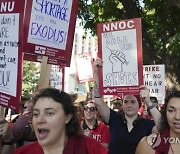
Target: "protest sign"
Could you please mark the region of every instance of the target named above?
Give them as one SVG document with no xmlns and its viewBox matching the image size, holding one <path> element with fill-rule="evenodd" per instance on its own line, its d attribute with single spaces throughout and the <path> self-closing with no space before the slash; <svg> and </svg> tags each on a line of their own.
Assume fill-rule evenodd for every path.
<svg viewBox="0 0 180 154">
<path fill-rule="evenodd" d="M 56 65 L 52 65 L 51 67 L 50 78 L 50 87 L 55 88 L 60 90 L 64 90 L 64 68 L 60 67 Z"/>
<path fill-rule="evenodd" d="M 92 57 L 90 52 L 86 52 L 88 53 L 77 54 L 75 58 L 76 60 L 75 59 L 76 65 L 76 69 L 77 71 L 76 70 L 77 75 L 78 83 L 82 83 L 90 81 L 93 81 L 93 72 L 92 61 Z"/>
<path fill-rule="evenodd" d="M 74 34 L 76 18 L 78 6 L 78 0 L 50 0 L 42 1 L 28 0 L 26 6 L 25 21 L 24 26 L 25 24 L 25 33 L 24 52 L 46 56 L 54 57 L 66 60 L 68 63 L 68 67 L 70 64 L 72 47 L 73 45 Z"/>
<path fill-rule="evenodd" d="M 22 50 L 23 32 L 19 30 L 24 28 L 22 27 L 23 23 L 24 1 L 25 0 L 1 0 L 0 5 L 0 105 L 10 108 L 18 112 L 19 112 L 19 105 L 21 93 L 22 83 Z"/>
<path fill-rule="evenodd" d="M 99 76 L 99 81 L 100 93 L 106 95 L 135 94 L 139 94 L 139 86 L 143 84 L 143 64 L 142 53 L 141 20 L 139 17 L 134 19 L 130 19 L 126 20 L 118 21 L 103 23 L 98 24 L 98 55 L 103 61 L 103 69 L 100 69 Z"/>
<path fill-rule="evenodd" d="M 150 97 L 151 96 L 157 97 L 159 103 L 162 104 L 164 103 L 165 93 L 165 66 L 163 65 L 144 65 L 143 68 L 144 84 L 145 85 L 148 87 L 150 93 Z"/>
<path fill-rule="evenodd" d="M 58 59 L 54 57 L 48 57 L 47 64 L 57 65 L 63 67 L 67 66 L 69 62 L 61 59 Z M 42 60 L 43 56 L 41 55 L 32 54 L 28 53 L 24 53 L 23 59 L 29 61 L 37 62 L 42 63 Z"/>
</svg>

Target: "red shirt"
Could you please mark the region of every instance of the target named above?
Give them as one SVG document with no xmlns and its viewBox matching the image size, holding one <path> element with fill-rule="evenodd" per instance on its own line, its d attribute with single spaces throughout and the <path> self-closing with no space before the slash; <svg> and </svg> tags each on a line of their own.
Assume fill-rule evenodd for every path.
<svg viewBox="0 0 180 154">
<path fill-rule="evenodd" d="M 91 130 L 92 137 L 96 140 L 101 143 L 109 143 L 110 137 L 109 127 L 102 122 L 100 122 L 96 130 Z"/>
<path fill-rule="evenodd" d="M 64 149 L 63 154 L 108 154 L 108 149 L 104 147 L 99 143 L 95 140 L 89 137 L 82 135 L 78 135 L 77 137 L 73 137 L 69 138 L 68 139 L 67 143 Z M 31 144 L 29 144 L 27 145 L 15 150 L 16 151 L 12 154 L 44 154 L 42 147 L 37 143 L 39 142 L 35 142 Z"/>
<path fill-rule="evenodd" d="M 152 115 L 148 113 L 149 114 L 144 114 L 145 110 L 146 109 L 142 106 L 141 106 L 138 112 L 139 112 L 140 117 L 143 118 L 153 120 L 153 119 Z M 148 112 L 147 110 L 146 112 Z"/>
</svg>

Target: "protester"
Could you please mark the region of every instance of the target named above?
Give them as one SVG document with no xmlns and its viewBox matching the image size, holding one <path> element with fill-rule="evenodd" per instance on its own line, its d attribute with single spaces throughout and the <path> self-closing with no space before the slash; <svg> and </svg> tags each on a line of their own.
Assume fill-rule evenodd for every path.
<svg viewBox="0 0 180 154">
<path fill-rule="evenodd" d="M 162 117 L 159 133 L 155 133 L 143 138 L 138 145 L 136 150 L 136 154 L 179 154 L 180 152 L 180 106 L 180 91 L 177 91 L 172 93 L 165 99 L 165 103 L 161 113 L 162 113 L 161 119 Z"/>
<path fill-rule="evenodd" d="M 0 149 L 1 150 L 0 153 L 3 154 L 12 154 L 12 153 L 15 148 L 14 139 L 12 135 L 11 130 L 9 123 L 5 120 L 0 120 L 0 138 L 2 142 L 2 149 Z"/>
<path fill-rule="evenodd" d="M 152 96 L 150 98 L 151 102 L 155 105 L 158 110 L 161 111 L 161 108 L 163 104 L 159 104 L 159 102 L 157 98 L 158 97 Z"/>
<path fill-rule="evenodd" d="M 18 148 L 25 145 L 33 142 L 38 140 L 37 139 L 34 130 L 32 126 L 32 103 L 30 99 L 29 100 L 24 98 L 23 97 L 24 103 L 22 103 L 20 109 L 21 107 L 21 112 L 18 118 L 14 124 L 12 128 L 12 132 L 13 136 L 15 139 L 16 144 L 16 148 Z"/>
<path fill-rule="evenodd" d="M 112 109 L 117 112 L 121 114 L 122 112 L 123 114 L 123 109 L 122 108 L 123 102 L 121 98 L 117 97 L 114 99 L 113 100 L 112 105 Z"/>
<path fill-rule="evenodd" d="M 157 97 L 153 96 L 151 96 L 150 99 L 153 104 L 158 108 L 158 102 Z"/>
<path fill-rule="evenodd" d="M 150 111 L 149 112 L 148 108 L 146 104 L 142 102 L 142 104 L 139 110 L 139 113 L 140 117 L 147 119 L 153 120 L 153 118 Z M 158 106 L 158 102 L 157 98 L 153 96 L 153 98 L 151 95 L 150 100 L 155 107 L 159 110 Z"/>
<path fill-rule="evenodd" d="M 154 120 L 149 110 L 148 109 L 147 105 L 142 102 L 142 104 L 138 112 L 140 117 L 143 118 L 147 119 Z"/>
<path fill-rule="evenodd" d="M 23 114 L 24 111 L 28 106 L 30 98 L 23 96 L 21 96 L 20 107 L 20 112 L 19 110 L 20 115 Z"/>
<path fill-rule="evenodd" d="M 5 110 L 5 118 L 9 123 L 10 121 L 10 125 L 13 126 L 13 125 L 16 121 L 18 119 L 19 115 L 21 115 L 26 107 L 26 105 L 27 103 L 25 102 L 29 101 L 29 98 L 22 96 L 21 95 L 20 107 L 19 112 L 14 111 L 14 110 L 7 108 Z"/>
<path fill-rule="evenodd" d="M 102 61 L 99 59 L 97 59 L 94 64 L 94 78 L 95 82 L 94 87 L 94 97 L 96 104 L 98 110 L 103 120 L 109 125 L 110 129 L 110 137 L 109 150 L 109 154 L 134 154 L 135 152 L 136 147 L 140 140 L 145 136 L 151 134 L 152 131 L 154 126 L 154 122 L 155 122 L 156 126 L 158 126 L 160 117 L 160 113 L 155 106 L 154 107 L 150 101 L 150 99 L 148 91 L 145 86 L 141 86 L 140 88 L 141 92 L 141 98 L 143 102 L 147 105 L 154 119 L 154 121 L 151 120 L 147 119 L 140 118 L 138 115 L 138 111 L 141 105 L 140 97 L 138 96 L 132 95 L 128 95 L 124 96 L 123 101 L 123 110 L 124 114 L 119 114 L 108 107 L 99 93 L 98 82 L 98 70 L 102 65 Z M 144 91 L 141 90 L 145 90 L 146 94 L 147 95 L 144 95 Z"/>
<path fill-rule="evenodd" d="M 80 123 L 83 119 L 83 108 L 85 100 L 85 98 L 82 98 L 85 96 L 78 96 L 78 94 L 76 93 L 74 94 L 69 94 L 71 97 L 77 112 L 77 115 Z"/>
<path fill-rule="evenodd" d="M 97 119 L 98 113 L 98 112 L 93 100 L 89 100 L 84 107 L 84 119 L 81 123 L 81 128 L 84 135 L 88 136 L 93 138 L 99 142 L 105 147 L 108 147 L 110 136 L 109 129 L 107 125 L 106 125 L 102 122 Z"/>
<path fill-rule="evenodd" d="M 80 134 L 79 131 L 79 124 L 76 111 L 71 98 L 68 93 L 51 88 L 41 89 L 32 99 L 32 102 L 34 106 L 33 111 L 33 118 L 32 122 L 38 141 L 27 145 L 20 148 L 15 151 L 14 154 L 53 154 L 95 154 L 99 153 L 103 154 L 107 154 L 108 150 L 95 140 Z"/>
</svg>

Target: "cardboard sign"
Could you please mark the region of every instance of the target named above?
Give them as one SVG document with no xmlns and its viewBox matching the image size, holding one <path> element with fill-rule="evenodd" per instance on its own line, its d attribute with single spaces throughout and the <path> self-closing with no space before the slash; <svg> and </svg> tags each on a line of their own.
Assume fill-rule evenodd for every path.
<svg viewBox="0 0 180 154">
<path fill-rule="evenodd" d="M 68 66 L 68 63 L 70 63 L 64 60 L 58 59 L 54 57 L 48 57 L 47 65 L 48 64 L 57 65 L 63 67 Z M 42 63 L 42 57 L 44 56 L 27 53 L 24 53 L 23 59 L 26 60 L 36 62 Z"/>
<path fill-rule="evenodd" d="M 162 104 L 164 103 L 165 93 L 165 66 L 163 65 L 145 65 L 143 66 L 144 86 L 145 84 L 148 88 L 150 93 L 150 96 L 153 96 L 157 97 L 159 103 Z"/>
<path fill-rule="evenodd" d="M 20 29 L 23 29 L 22 25 L 23 25 L 24 0 L 2 0 L 0 3 L 0 105 L 10 108 L 18 112 L 19 112 L 19 105 L 21 93 L 22 83 L 22 49 L 22 40 L 23 42 L 22 31 L 20 34 Z"/>
<path fill-rule="evenodd" d="M 58 67 L 60 66 L 53 65 L 51 66 L 50 79 L 50 87 L 55 88 L 60 90 L 64 90 L 64 68 Z"/>
<path fill-rule="evenodd" d="M 104 23 L 98 24 L 98 55 L 103 61 L 103 67 L 100 71 L 99 81 L 100 93 L 105 95 L 128 94 L 139 94 L 139 86 L 143 84 L 143 67 L 142 48 L 141 25 L 141 19 L 136 17 L 135 19 L 131 19 L 119 21 Z"/>
<path fill-rule="evenodd" d="M 78 83 L 83 83 L 89 81 L 93 81 L 93 70 L 92 61 L 92 57 L 90 52 L 86 52 L 88 53 L 77 54 L 76 57 L 76 68 Z"/>
<path fill-rule="evenodd" d="M 54 0 L 39 1 L 33 0 L 27 0 L 27 7 L 25 17 L 25 33 L 24 52 L 41 55 L 46 56 L 54 57 L 66 60 L 68 61 L 68 67 L 70 64 L 72 47 L 73 45 L 74 34 L 76 18 L 78 6 L 78 0 L 64 0 L 60 1 Z"/>
</svg>

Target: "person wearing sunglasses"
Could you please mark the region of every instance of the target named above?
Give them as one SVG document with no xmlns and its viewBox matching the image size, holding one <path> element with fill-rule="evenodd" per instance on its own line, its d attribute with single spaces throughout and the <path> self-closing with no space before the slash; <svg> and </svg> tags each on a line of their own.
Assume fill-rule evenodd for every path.
<svg viewBox="0 0 180 154">
<path fill-rule="evenodd" d="M 110 135 L 108 126 L 101 121 L 98 120 L 97 115 L 98 117 L 98 112 L 93 100 L 91 100 L 87 102 L 87 103 L 84 107 L 84 119 L 81 123 L 81 128 L 84 135 L 88 136 L 93 138 L 99 142 L 105 147 L 108 147 L 109 142 L 110 138 Z"/>
</svg>

